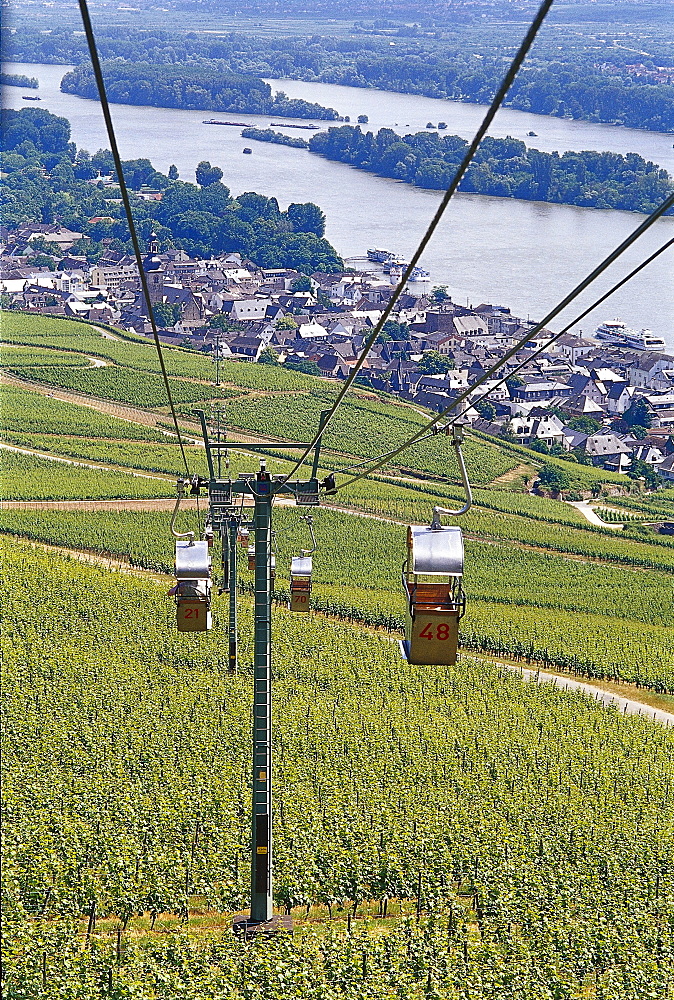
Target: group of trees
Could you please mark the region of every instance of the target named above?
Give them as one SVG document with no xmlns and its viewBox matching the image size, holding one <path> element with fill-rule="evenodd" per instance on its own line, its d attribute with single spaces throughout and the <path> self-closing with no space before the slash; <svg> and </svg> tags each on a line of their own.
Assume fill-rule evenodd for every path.
<svg viewBox="0 0 674 1000">
<path fill-rule="evenodd" d="M 490 25 L 482 31 L 456 24 L 442 37 L 406 37 L 417 33 L 401 25 L 393 48 L 388 39 L 375 36 L 337 37 L 302 35 L 295 37 L 177 33 L 166 30 L 128 30 L 122 27 L 102 26 L 96 36 L 104 60 L 124 60 L 129 64 L 153 63 L 151 70 L 134 71 L 134 82 L 143 84 L 143 95 L 162 89 L 162 100 L 178 100 L 164 82 L 155 82 L 156 66 L 176 66 L 175 78 L 183 79 L 186 89 L 203 88 L 202 100 L 212 91 L 198 77 L 185 75 L 193 70 L 211 74 L 303 79 L 483 103 L 490 103 L 523 31 L 522 23 Z M 596 40 L 574 30 L 542 37 L 508 93 L 504 104 L 524 111 L 666 131 L 674 131 L 674 81 L 662 83 L 632 76 L 627 66 L 639 60 L 644 44 L 659 48 L 641 35 L 636 49 L 620 39 L 618 44 L 598 46 Z M 69 27 L 56 26 L 47 34 L 35 26 L 22 23 L 6 41 L 6 58 L 29 62 L 89 64 L 85 39 Z M 172 103 L 168 106 L 225 109 L 219 104 Z M 181 92 L 180 101 L 193 101 L 192 95 Z M 116 78 L 108 71 L 111 86 L 116 90 Z M 240 89 L 231 80 L 224 88 Z M 145 98 L 137 103 L 157 103 Z"/>
<path fill-rule="evenodd" d="M 313 118 L 334 121 L 340 117 L 334 109 L 297 99 L 289 99 L 282 91 L 273 96 L 270 85 L 257 76 L 229 72 L 224 65 L 180 65 L 160 66 L 144 63 L 105 62 L 102 67 L 108 97 L 111 102 L 148 106 L 207 110 L 236 113 L 271 114 L 293 118 Z M 98 99 L 98 90 L 91 65 L 83 64 L 63 76 L 60 89 L 65 93 L 91 99 Z"/>
<path fill-rule="evenodd" d="M 37 79 L 21 74 L 15 74 L 0 72 L 0 85 L 13 86 L 29 89 L 38 89 L 39 84 Z"/>
<path fill-rule="evenodd" d="M 247 138 L 263 142 L 269 142 L 296 148 L 308 149 L 308 141 L 300 137 L 290 136 L 272 129 L 262 129 L 251 127 L 242 130 L 241 135 L 243 138 Z"/>
<path fill-rule="evenodd" d="M 522 141 L 509 137 L 502 139 L 487 137 L 482 142 L 460 186 L 461 191 L 497 196 L 583 206 L 649 212 L 671 192 L 673 182 L 667 171 L 633 153 L 624 156 L 616 153 L 591 151 L 558 153 L 547 153 L 529 148 Z M 365 133 L 358 126 L 344 125 L 314 134 L 309 141 L 310 150 L 325 156 L 383 176 L 395 178 L 425 188 L 446 189 L 468 147 L 467 141 L 456 135 L 441 136 L 434 132 L 423 132 L 402 136 L 387 128 Z"/>
<path fill-rule="evenodd" d="M 218 253 L 238 252 L 263 267 L 291 267 L 305 273 L 342 270 L 342 261 L 325 237 L 325 215 L 314 203 L 292 204 L 283 212 L 275 198 L 248 191 L 234 199 L 228 187 L 222 183 L 222 169 L 202 160 L 196 170 L 198 185 L 181 181 L 174 167 L 167 176 L 155 170 L 149 158 L 123 162 L 125 179 L 133 192 L 146 183 L 162 191 L 162 201 L 133 200 L 133 209 L 140 235 L 146 240 L 154 229 L 163 247 L 179 246 L 193 255 L 208 257 Z M 3 110 L 2 123 L 6 150 L 0 187 L 3 200 L 3 220 L 8 227 L 30 222 L 59 222 L 90 237 L 75 246 L 73 252 L 95 260 L 108 247 L 129 252 L 131 248 L 127 225 L 116 187 L 105 186 L 97 175 L 115 176 L 111 152 L 103 149 L 92 155 L 76 148 L 70 140 L 70 122 L 39 108 L 26 108 L 19 111 Z"/>
</svg>

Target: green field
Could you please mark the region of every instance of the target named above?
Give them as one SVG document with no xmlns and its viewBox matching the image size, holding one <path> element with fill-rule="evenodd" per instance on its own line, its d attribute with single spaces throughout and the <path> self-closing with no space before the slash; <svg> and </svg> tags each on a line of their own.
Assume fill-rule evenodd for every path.
<svg viewBox="0 0 674 1000">
<path fill-rule="evenodd" d="M 0 490 L 4 500 L 46 501 L 84 499 L 100 500 L 113 499 L 136 499 L 171 496 L 174 491 L 173 485 L 170 481 L 115 471 L 108 471 L 83 467 L 10 451 L 3 448 L 0 476 Z"/>
<path fill-rule="evenodd" d="M 620 566 L 571 560 L 555 554 L 475 540 L 466 541 L 466 589 L 470 600 L 462 628 L 464 646 L 569 669 L 597 678 L 621 679 L 674 694 L 674 617 L 671 598 L 671 575 L 661 571 L 627 570 Z M 404 601 L 399 581 L 404 549 L 404 528 L 323 509 L 314 514 L 318 550 L 315 556 L 314 606 L 334 616 L 397 628 L 404 624 Z M 99 513 L 3 511 L 0 515 L 0 530 L 73 549 L 84 548 L 129 559 L 133 565 L 171 573 L 173 552 L 167 513 L 103 511 Z M 279 594 L 287 593 L 289 559 L 308 543 L 307 531 L 294 510 L 280 508 L 276 511 L 278 573 L 276 587 Z M 187 513 L 182 517 L 183 525 L 198 528 L 196 515 Z M 224 621 L 228 609 L 216 602 L 215 618 Z M 244 581 L 253 579 L 243 570 Z"/>
<path fill-rule="evenodd" d="M 518 467 L 531 470 L 542 458 L 527 449 L 472 434 L 465 449 L 474 490 L 474 508 L 461 522 L 468 536 L 466 581 L 471 599 L 462 634 L 464 646 L 573 670 L 595 677 L 620 678 L 666 691 L 674 688 L 672 669 L 671 573 L 674 569 L 673 539 L 635 523 L 620 534 L 590 525 L 571 505 L 525 493 Z M 380 521 L 387 518 L 404 523 L 428 523 L 434 505 L 459 506 L 463 497 L 446 437 L 440 436 L 412 450 L 411 467 L 449 478 L 444 482 L 390 474 L 351 485 L 330 501 L 381 519 L 361 519 L 323 509 L 316 514 L 320 540 L 314 606 L 343 618 L 400 629 L 404 609 L 399 584 L 402 529 Z M 116 466 L 120 471 L 89 470 L 5 452 L 5 499 L 139 498 L 172 494 L 172 483 L 126 475 L 124 469 L 172 477 L 184 471 L 176 439 L 154 428 L 9 385 L 4 392 L 3 418 L 7 443 L 52 455 Z M 154 346 L 135 336 L 112 341 L 87 324 L 9 314 L 4 323 L 9 361 L 65 387 L 84 377 L 100 397 L 127 403 L 155 404 L 155 420 L 168 423 Z M 59 545 L 113 553 L 144 567 L 170 569 L 173 557 L 164 514 L 103 512 L 83 516 L 77 513 L 8 510 L 0 513 L 0 530 Z M 262 365 L 232 363 L 223 365 L 228 423 L 262 435 L 271 427 L 278 438 L 307 437 L 335 391 L 325 381 Z M 362 456 L 394 446 L 418 427 L 424 418 L 408 405 L 360 393 L 350 397 L 326 435 L 323 472 L 358 461 Z M 178 399 L 209 395 L 208 379 L 213 363 L 189 352 L 171 349 L 164 353 Z M 661 518 L 674 509 L 666 490 L 652 496 L 610 497 L 604 502 L 640 514 L 650 511 Z M 281 509 L 277 515 L 279 559 L 289 560 L 292 544 L 303 545 L 295 515 Z M 190 471 L 206 474 L 204 449 L 187 444 Z M 576 465 L 576 475 L 587 485 L 604 477 L 603 471 Z M 229 473 L 257 465 L 256 458 L 233 454 Z M 290 452 L 268 463 L 273 472 L 287 470 Z M 110 365 L 93 369 L 86 357 L 103 357 Z M 511 482 L 489 483 L 513 469 Z M 182 404 L 189 416 L 193 404 Z"/>
<path fill-rule="evenodd" d="M 318 922 L 293 940 L 243 947 L 222 930 L 200 933 L 198 913 L 234 911 L 246 901 L 249 806 L 247 751 L 251 692 L 249 610 L 242 608 L 242 672 L 229 678 L 222 632 L 182 637 L 166 626 L 173 614 L 164 587 L 13 545 L 5 552 L 4 787 L 5 996 L 98 998 L 111 982 L 120 997 L 228 996 L 237 1000 L 254 996 L 404 998 L 615 998 L 668 997 L 674 916 L 671 764 L 674 734 L 640 718 L 624 718 L 586 698 L 523 682 L 498 667 L 468 657 L 455 667 L 412 667 L 400 659 L 395 643 L 350 626 L 276 612 L 276 902 L 301 917 L 309 906 Z M 190 935 L 159 930 L 162 918 L 195 909 Z M 93 907 L 102 920 L 87 949 L 81 919 Z M 391 900 L 388 922 L 364 919 L 385 895 Z M 398 915 L 414 909 L 421 871 L 421 919 L 409 924 Z M 119 961 L 115 956 L 115 930 L 128 925 Z M 355 908 L 360 917 L 349 936 L 343 916 Z M 160 921 L 154 936 L 146 929 L 151 915 Z"/>
</svg>

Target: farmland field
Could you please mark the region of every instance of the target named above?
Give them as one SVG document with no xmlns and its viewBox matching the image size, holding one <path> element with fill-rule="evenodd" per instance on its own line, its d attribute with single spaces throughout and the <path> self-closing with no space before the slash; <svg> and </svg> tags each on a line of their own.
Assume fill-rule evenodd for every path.
<svg viewBox="0 0 674 1000">
<path fill-rule="evenodd" d="M 308 984 L 330 997 L 336 982 L 384 999 L 402 982 L 411 998 L 427 996 L 428 976 L 439 996 L 454 997 L 469 981 L 474 998 L 579 996 L 589 982 L 595 997 L 637 1000 L 644 982 L 655 997 L 666 997 L 672 944 L 672 733 L 638 718 L 625 719 L 580 697 L 521 682 L 497 667 L 469 658 L 453 668 L 405 665 L 392 642 L 350 627 L 278 612 L 276 673 L 278 783 L 276 900 L 299 915 L 307 904 L 323 908 L 327 930 L 271 946 L 267 982 L 277 988 L 280 956 L 291 995 L 303 997 Z M 244 953 L 225 935 L 147 941 L 135 935 L 118 964 L 114 956 L 114 933 L 99 932 L 91 949 L 81 950 L 74 921 L 93 906 L 127 924 L 139 913 L 165 914 L 194 904 L 226 912 L 241 906 L 246 894 L 247 740 L 251 648 L 243 628 L 242 674 L 228 678 L 219 637 L 178 636 L 165 628 L 168 603 L 160 587 L 31 551 L 24 545 L 6 551 L 3 588 L 8 600 L 5 667 L 4 806 L 12 823 L 4 837 L 6 906 L 12 938 L 5 966 L 6 990 L 41 983 L 44 960 L 50 973 L 44 997 L 88 996 L 108 966 L 122 992 L 141 975 L 151 983 L 194 983 L 206 960 L 212 982 L 238 999 Z M 423 919 L 417 926 L 392 918 L 392 938 L 365 934 L 371 921 L 358 921 L 351 936 L 328 916 L 389 896 L 394 914 L 417 896 L 421 870 Z"/>
<path fill-rule="evenodd" d="M 3 757 L 5 956 L 3 994 L 12 1000 L 148 1000 L 213 997 L 234 1000 L 671 1000 L 674 947 L 674 730 L 599 707 L 586 697 L 524 682 L 496 661 L 501 658 L 674 693 L 673 539 L 637 522 L 620 533 L 592 525 L 571 505 L 527 493 L 520 472 L 541 467 L 540 454 L 474 434 L 466 446 L 475 504 L 465 518 L 468 609 L 461 628 L 462 652 L 456 667 L 411 666 L 397 651 L 405 611 L 400 582 L 406 523 L 429 523 L 434 505 L 459 507 L 463 496 L 444 436 L 414 449 L 403 469 L 350 485 L 313 513 L 317 544 L 310 616 L 286 611 L 289 561 L 310 539 L 296 509 L 276 505 L 273 516 L 278 571 L 274 600 L 275 905 L 296 919 L 296 936 L 241 945 L 227 929 L 249 893 L 252 573 L 241 567 L 239 674 L 227 674 L 227 595 L 213 598 L 214 630 L 206 635 L 178 634 L 168 591 L 139 570 L 172 573 L 173 545 L 167 510 L 11 510 L 12 501 L 170 497 L 183 466 L 177 440 L 150 423 L 170 424 L 155 354 L 142 338 L 105 339 L 87 324 L 9 314 L 3 364 L 13 374 L 93 395 L 87 407 L 14 384 L 3 385 L 3 425 L 7 445 L 117 468 L 110 472 L 3 450 L 2 536 L 5 618 Z M 228 422 L 243 431 L 307 440 L 335 391 L 325 381 L 261 365 L 232 363 L 220 366 Z M 320 476 L 397 444 L 425 419 L 411 407 L 358 391 L 327 433 Z M 191 473 L 207 473 L 191 412 L 193 402 L 216 397 L 210 359 L 167 349 L 167 366 L 188 426 L 187 456 Z M 672 489 L 652 495 L 604 496 L 598 503 L 656 521 L 673 516 Z M 135 577 L 41 551 L 40 543 L 127 559 Z M 617 477 L 562 461 L 577 486 L 613 485 Z M 232 452 L 229 474 L 258 467 L 255 456 Z M 202 512 L 181 510 L 176 528 L 199 530 Z M 290 469 L 284 456 L 266 459 L 272 473 Z"/>
</svg>

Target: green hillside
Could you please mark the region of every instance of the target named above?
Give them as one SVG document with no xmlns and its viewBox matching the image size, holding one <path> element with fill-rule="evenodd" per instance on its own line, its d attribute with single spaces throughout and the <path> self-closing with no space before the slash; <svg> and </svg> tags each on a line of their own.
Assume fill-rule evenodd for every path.
<svg viewBox="0 0 674 1000">
<path fill-rule="evenodd" d="M 593 526 L 571 505 L 524 492 L 524 479 L 532 477 L 543 459 L 531 450 L 470 433 L 465 450 L 474 492 L 474 507 L 461 523 L 467 535 L 466 585 L 470 605 L 462 629 L 463 646 L 602 678 L 622 679 L 661 691 L 674 691 L 674 624 L 670 619 L 674 542 L 638 524 L 621 532 Z M 154 346 L 137 337 L 118 336 L 86 324 L 9 313 L 4 317 L 5 369 L 16 381 L 4 388 L 3 424 L 6 443 L 27 453 L 4 452 L 4 496 L 7 501 L 171 497 L 172 478 L 185 472 L 182 457 L 168 418 Z M 404 466 L 357 482 L 326 502 L 362 513 L 366 518 L 324 509 L 315 513 L 318 540 L 313 606 L 333 616 L 400 629 L 405 609 L 399 582 L 406 523 L 429 523 L 434 505 L 457 507 L 463 502 L 452 451 L 442 435 L 403 453 Z M 276 440 L 306 440 L 337 391 L 330 381 L 253 363 L 223 363 L 220 391 L 229 427 L 264 439 L 271 429 Z M 166 514 L 134 511 L 6 510 L 0 512 L 0 531 L 62 546 L 115 554 L 138 565 L 171 572 L 173 554 Z M 321 475 L 403 442 L 425 419 L 415 407 L 360 390 L 349 397 L 326 435 Z M 181 349 L 166 349 L 165 356 L 176 398 L 207 402 L 215 397 L 212 361 Z M 306 542 L 295 512 L 279 509 L 276 515 L 280 596 L 290 556 Z M 674 502 L 663 490 L 653 496 L 610 498 L 632 515 L 659 517 L 674 516 Z M 205 454 L 191 411 L 194 403 L 185 405 L 186 453 L 191 472 L 206 474 Z M 625 479 L 557 458 L 579 486 Z M 256 457 L 236 452 L 230 460 L 230 473 L 257 466 Z M 268 460 L 272 472 L 289 470 L 290 453 Z M 77 464 L 49 461 L 61 457 Z"/>
<path fill-rule="evenodd" d="M 466 656 L 455 668 L 406 665 L 389 639 L 343 624 L 276 611 L 276 902 L 299 919 L 295 938 L 244 947 L 233 942 L 225 914 L 243 906 L 247 891 L 249 705 L 251 700 L 249 605 L 242 606 L 242 673 L 229 678 L 218 630 L 207 636 L 181 635 L 166 627 L 169 611 L 163 586 L 11 545 L 2 556 L 6 602 L 3 752 L 5 938 L 13 941 L 3 969 L 6 995 L 55 998 L 206 996 L 248 1000 L 253 996 L 405 998 L 456 998 L 547 1000 L 552 996 L 637 999 L 646 983 L 653 996 L 666 998 L 672 942 L 672 734 L 653 723 L 600 708 L 584 697 L 525 682 L 494 665 Z M 85 938 L 87 912 L 100 918 Z M 389 917 L 375 919 L 384 896 Z M 346 911 L 357 917 L 347 930 Z"/>
</svg>

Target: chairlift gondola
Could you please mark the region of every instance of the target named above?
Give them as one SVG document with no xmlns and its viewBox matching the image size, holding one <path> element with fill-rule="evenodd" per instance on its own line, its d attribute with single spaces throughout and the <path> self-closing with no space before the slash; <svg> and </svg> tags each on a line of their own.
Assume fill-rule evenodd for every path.
<svg viewBox="0 0 674 1000">
<path fill-rule="evenodd" d="M 176 597 L 176 622 L 178 631 L 206 631 L 212 628 L 211 603 L 211 559 L 210 550 L 211 542 L 208 525 L 205 539 L 197 541 L 193 531 L 180 533 L 175 530 L 175 523 L 181 499 L 184 495 L 185 481 L 179 480 L 177 486 L 177 498 L 170 525 L 172 534 L 176 538 L 175 555 L 175 571 L 176 583 L 169 593 Z"/>
<path fill-rule="evenodd" d="M 290 579 L 290 610 L 296 612 L 308 612 L 310 608 L 311 580 L 313 568 L 311 555 L 303 555 L 291 558 Z"/>
<path fill-rule="evenodd" d="M 464 560 L 463 535 L 460 527 L 444 526 L 435 521 L 431 526 L 409 526 L 407 540 L 407 557 L 403 566 L 402 582 L 407 604 L 406 638 L 402 644 L 405 657 L 411 664 L 455 664 L 457 656 L 459 622 L 465 611 L 465 598 L 462 587 Z"/>
<path fill-rule="evenodd" d="M 306 522 L 311 536 L 312 548 L 308 550 L 302 548 L 300 555 L 291 559 L 290 578 L 290 611 L 306 613 L 310 610 L 310 601 L 313 566 L 312 556 L 317 547 L 313 526 L 313 515 L 305 515 L 300 519 Z"/>
<path fill-rule="evenodd" d="M 468 511 L 472 503 L 472 494 L 461 449 L 464 432 L 463 424 L 457 421 L 442 430 L 450 432 L 466 494 L 466 502 L 458 511 L 435 506 L 430 526 L 410 525 L 407 534 L 407 554 L 402 571 L 402 583 L 407 605 L 405 640 L 401 644 L 403 654 L 410 663 L 418 664 L 454 665 L 457 658 L 459 623 L 465 612 L 466 602 L 462 584 L 464 567 L 464 546 L 461 528 L 456 526 L 442 526 L 440 519 L 441 515 L 460 516 Z"/>
<path fill-rule="evenodd" d="M 210 609 L 211 591 L 211 564 L 208 541 L 197 541 L 177 540 L 176 545 L 175 562 L 176 584 L 172 591 L 175 595 L 177 608 L 177 631 L 208 631 L 212 626 L 212 618 Z"/>
</svg>

